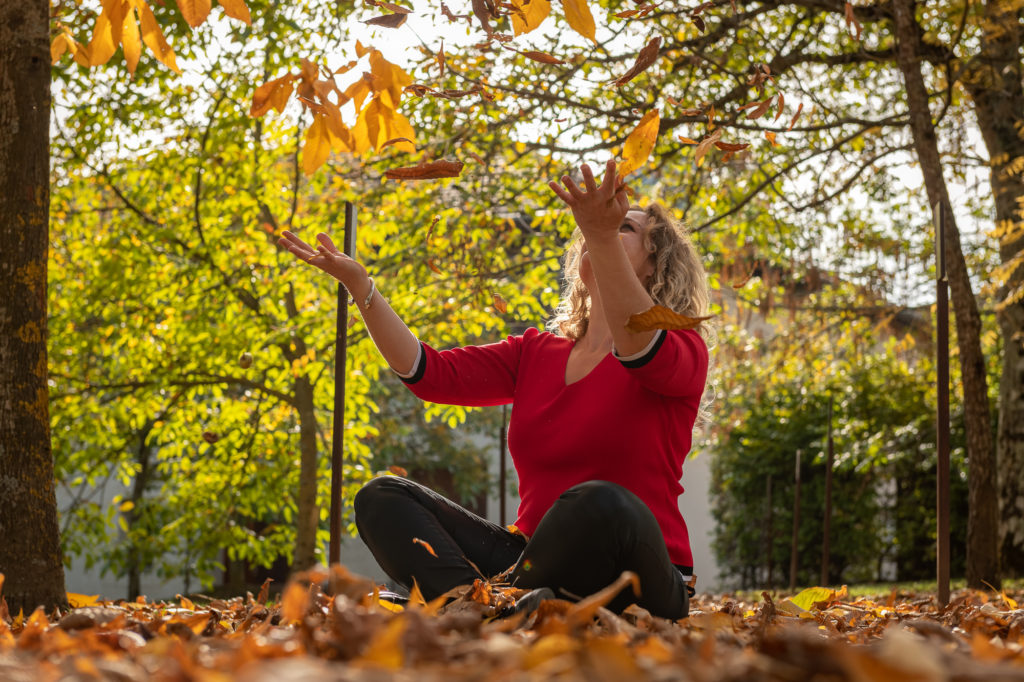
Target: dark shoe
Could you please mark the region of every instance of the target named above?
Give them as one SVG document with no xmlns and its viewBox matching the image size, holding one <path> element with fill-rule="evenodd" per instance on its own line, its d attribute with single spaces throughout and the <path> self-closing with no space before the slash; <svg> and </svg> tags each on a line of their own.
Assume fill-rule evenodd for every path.
<svg viewBox="0 0 1024 682">
<path fill-rule="evenodd" d="M 378 596 L 380 600 L 403 606 L 407 604 L 409 600 L 409 597 L 390 591 L 383 590 L 379 592 Z"/>
<path fill-rule="evenodd" d="M 535 611 L 543 601 L 555 599 L 556 596 L 552 589 L 545 587 L 532 590 L 517 600 L 514 606 L 502 612 L 500 617 L 505 617 L 517 615 L 527 616 Z"/>
</svg>

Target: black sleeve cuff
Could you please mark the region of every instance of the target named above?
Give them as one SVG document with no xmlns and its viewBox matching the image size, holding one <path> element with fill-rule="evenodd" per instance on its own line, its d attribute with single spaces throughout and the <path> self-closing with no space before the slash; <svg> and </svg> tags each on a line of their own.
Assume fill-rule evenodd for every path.
<svg viewBox="0 0 1024 682">
<path fill-rule="evenodd" d="M 667 332 L 663 329 L 658 331 L 650 348 L 642 355 L 638 357 L 633 356 L 628 359 L 618 359 L 625 368 L 639 368 L 649 363 L 655 356 L 667 337 Z"/>
<path fill-rule="evenodd" d="M 408 385 L 416 383 L 422 379 L 425 374 L 427 358 L 427 355 L 421 341 L 420 347 L 419 360 L 412 374 L 409 377 L 398 375 L 402 382 Z"/>
</svg>

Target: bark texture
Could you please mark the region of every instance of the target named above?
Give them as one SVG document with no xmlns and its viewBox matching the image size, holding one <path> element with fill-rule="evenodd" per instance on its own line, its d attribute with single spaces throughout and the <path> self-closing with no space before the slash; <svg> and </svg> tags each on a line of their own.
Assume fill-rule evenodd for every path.
<svg viewBox="0 0 1024 682">
<path fill-rule="evenodd" d="M 989 410 L 987 380 L 980 341 L 981 321 L 961 245 L 959 231 L 949 207 L 949 198 L 946 186 L 918 50 L 922 31 L 916 20 L 914 0 L 893 0 L 897 47 L 897 62 L 905 83 L 910 122 L 916 153 L 921 166 L 930 206 L 940 202 L 946 214 L 945 261 L 954 313 L 963 386 L 968 459 L 969 507 L 966 578 L 969 586 L 984 589 L 986 583 L 999 587 L 1000 583 L 998 544 L 999 511 L 995 455 Z"/>
<path fill-rule="evenodd" d="M 999 401 L 999 420 L 996 445 L 1000 493 L 1000 548 L 1004 575 L 1024 576 L 1024 65 L 1024 15 L 1007 0 L 990 0 L 984 6 L 979 57 L 970 61 L 961 80 L 973 101 L 980 131 L 990 158 L 990 180 L 994 196 L 997 238 L 1003 270 L 999 283 L 997 314 L 1004 346 Z"/>
<path fill-rule="evenodd" d="M 0 0 L 0 573 L 5 574 L 4 595 L 12 612 L 31 612 L 36 606 L 54 607 L 65 603 L 64 576 L 60 553 L 49 423 L 47 373 L 47 250 L 48 242 L 50 67 L 49 50 L 49 3 L 45 0 Z"/>
</svg>

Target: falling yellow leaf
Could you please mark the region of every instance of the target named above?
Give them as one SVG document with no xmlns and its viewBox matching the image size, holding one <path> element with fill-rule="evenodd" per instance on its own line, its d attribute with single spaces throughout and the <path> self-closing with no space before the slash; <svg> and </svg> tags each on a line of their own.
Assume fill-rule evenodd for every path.
<svg viewBox="0 0 1024 682">
<path fill-rule="evenodd" d="M 570 26 L 581 35 L 589 39 L 596 45 L 596 25 L 586 0 L 562 0 L 563 9 L 566 19 Z"/>
<path fill-rule="evenodd" d="M 176 0 L 182 15 L 186 22 L 191 28 L 195 28 L 201 25 L 207 18 L 211 10 L 211 0 Z"/>
<path fill-rule="evenodd" d="M 251 25 L 251 14 L 244 0 L 219 0 L 219 3 L 223 10 L 226 16 L 239 20 L 247 25 Z"/>
<path fill-rule="evenodd" d="M 695 317 L 689 317 L 675 312 L 661 305 L 656 305 L 642 313 L 632 315 L 625 326 L 630 332 L 639 333 L 658 329 L 675 330 L 684 330 L 693 329 L 699 326 L 701 322 L 711 318 L 711 316 Z"/>
<path fill-rule="evenodd" d="M 519 35 L 530 32 L 538 27 L 550 13 L 551 6 L 549 0 L 511 0 L 512 12 L 510 13 L 514 35 Z"/>
<path fill-rule="evenodd" d="M 654 147 L 659 130 L 660 122 L 659 110 L 655 108 L 645 114 L 635 129 L 630 133 L 625 142 L 622 153 L 623 160 L 618 169 L 619 176 L 624 177 L 642 166 L 646 161 Z"/>
</svg>

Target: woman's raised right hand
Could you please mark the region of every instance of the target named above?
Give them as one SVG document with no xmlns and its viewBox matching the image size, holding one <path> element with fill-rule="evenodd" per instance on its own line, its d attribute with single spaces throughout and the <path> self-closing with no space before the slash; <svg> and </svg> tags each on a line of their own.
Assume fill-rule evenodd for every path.
<svg viewBox="0 0 1024 682">
<path fill-rule="evenodd" d="M 362 283 L 366 282 L 368 275 L 364 266 L 338 249 L 328 235 L 322 232 L 317 235 L 317 249 L 310 245 L 293 233 L 285 230 L 277 243 L 299 259 L 320 269 L 341 282 L 351 293 L 354 288 L 359 288 Z"/>
</svg>

